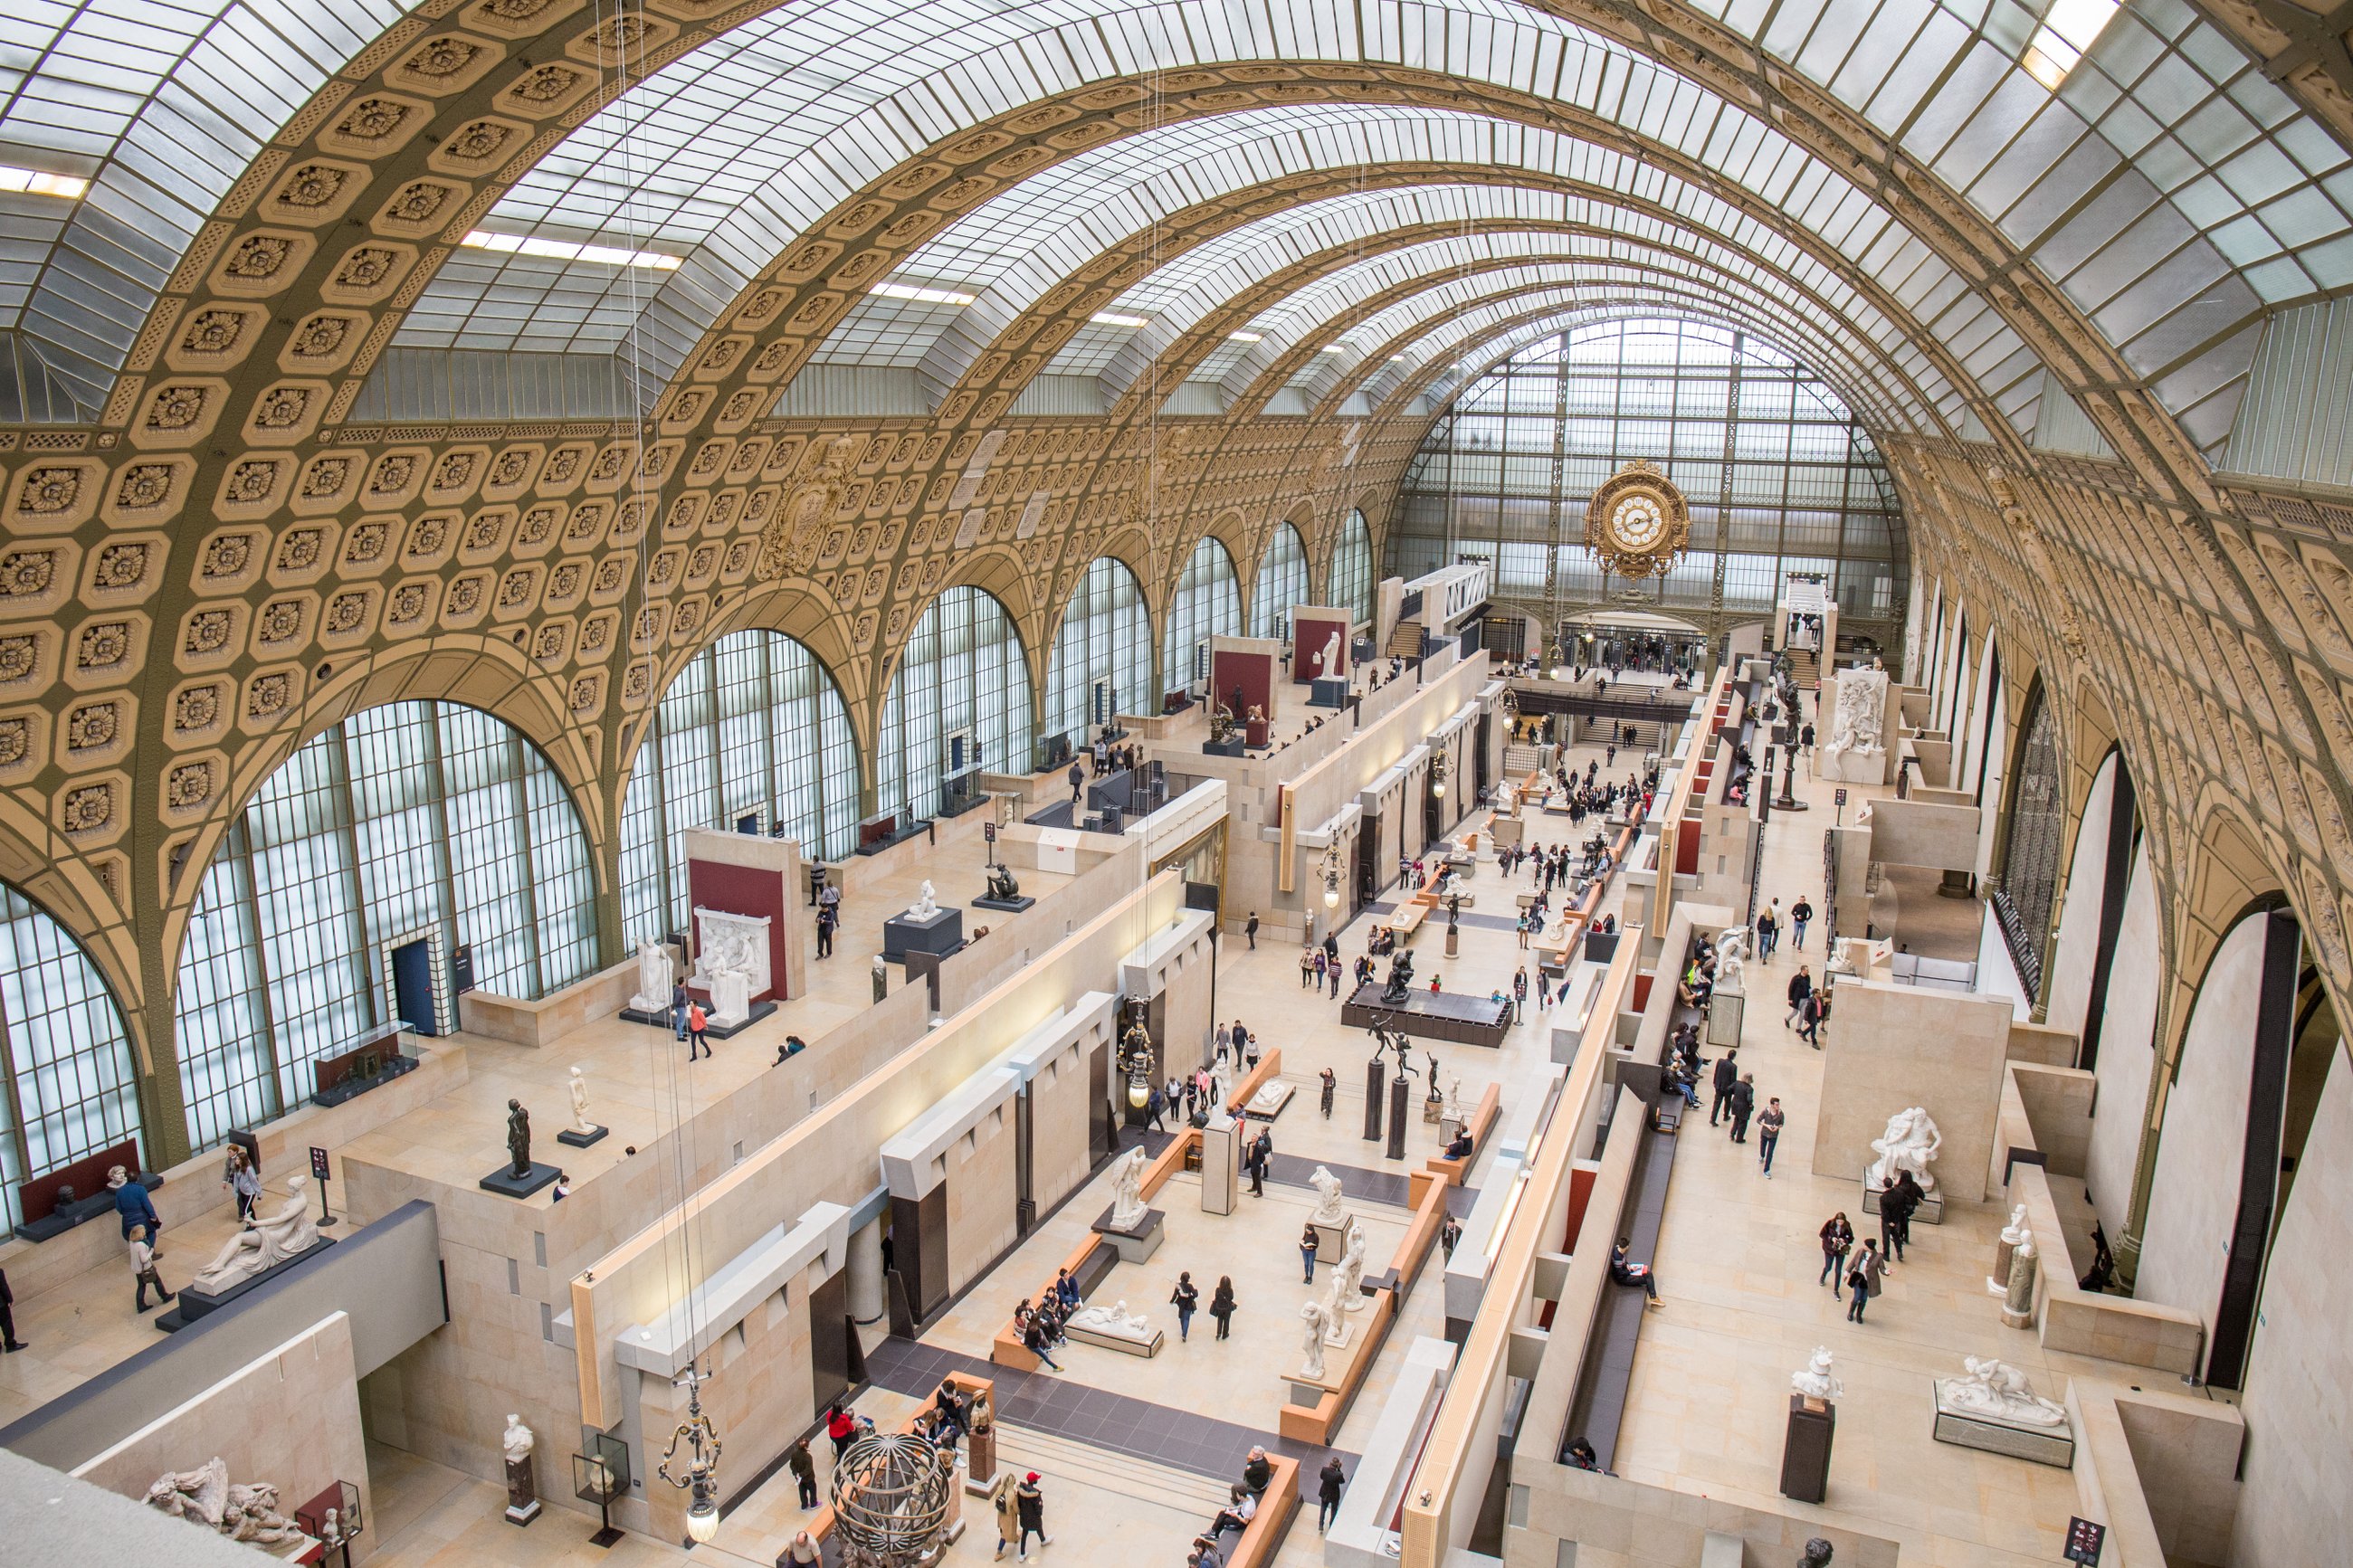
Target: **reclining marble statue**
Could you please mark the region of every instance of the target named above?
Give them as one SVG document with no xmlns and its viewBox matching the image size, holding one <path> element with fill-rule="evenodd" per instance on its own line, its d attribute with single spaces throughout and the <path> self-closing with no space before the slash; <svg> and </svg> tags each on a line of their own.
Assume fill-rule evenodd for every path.
<svg viewBox="0 0 2353 1568">
<path fill-rule="evenodd" d="M 1936 1381 L 1941 1406 L 1950 1411 L 2020 1425 L 2060 1428 L 2069 1424 L 2064 1406 L 2035 1394 L 2026 1374 L 2016 1367 L 1994 1358 L 1964 1357 L 1964 1365 L 1969 1376 Z"/>
<path fill-rule="evenodd" d="M 280 1512 L 278 1489 L 269 1483 L 231 1484 L 225 1461 L 217 1456 L 195 1470 L 164 1473 L 146 1490 L 146 1504 L 174 1517 L 208 1527 L 232 1541 L 266 1545 L 300 1542 L 302 1531 Z"/>
<path fill-rule="evenodd" d="M 305 1203 L 308 1176 L 299 1172 L 289 1178 L 287 1201 L 274 1215 L 251 1220 L 226 1244 L 212 1263 L 194 1276 L 189 1286 L 202 1295 L 215 1296 L 317 1245 L 321 1237 Z"/>
<path fill-rule="evenodd" d="M 1065 1326 L 1124 1339 L 1149 1341 L 1152 1335 L 1148 1319 L 1141 1313 L 1131 1313 L 1124 1299 L 1110 1306 L 1093 1305 L 1083 1307 L 1071 1313 Z"/>
</svg>

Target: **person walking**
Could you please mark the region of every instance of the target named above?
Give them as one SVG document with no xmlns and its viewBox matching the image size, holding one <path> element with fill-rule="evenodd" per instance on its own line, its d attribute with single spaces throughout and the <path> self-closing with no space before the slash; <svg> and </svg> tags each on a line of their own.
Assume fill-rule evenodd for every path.
<svg viewBox="0 0 2353 1568">
<path fill-rule="evenodd" d="M 1229 1277 L 1221 1276 L 1214 1292 L 1208 1311 L 1217 1321 L 1216 1339 L 1222 1341 L 1229 1338 L 1230 1321 L 1237 1309 L 1234 1294 Z"/>
<path fill-rule="evenodd" d="M 1804 951 L 1807 927 L 1815 912 L 1810 901 L 1801 895 L 1789 912 L 1789 919 L 1792 929 L 1793 946 L 1799 951 Z"/>
<path fill-rule="evenodd" d="M 1018 1560 L 1026 1561 L 1028 1542 L 1031 1535 L 1035 1534 L 1042 1546 L 1050 1546 L 1052 1540 L 1044 1531 L 1042 1521 L 1043 1499 L 1038 1472 L 1028 1472 L 1016 1493 L 1019 1534 L 1017 1550 Z"/>
<path fill-rule="evenodd" d="M 1822 990 L 1810 993 L 1801 1005 L 1798 1030 L 1799 1037 L 1817 1051 L 1821 1048 L 1819 1037 L 1820 1024 L 1828 1010 L 1828 991 Z"/>
<path fill-rule="evenodd" d="M 1746 1144 L 1749 1120 L 1755 1108 L 1754 1073 L 1744 1074 L 1729 1092 L 1727 1103 L 1731 1115 L 1731 1142 Z"/>
<path fill-rule="evenodd" d="M 838 1397 L 828 1406 L 825 1419 L 828 1436 L 832 1445 L 834 1459 L 838 1466 L 845 1450 L 857 1436 L 859 1429 L 857 1418 Z"/>
<path fill-rule="evenodd" d="M 1071 791 L 1071 805 L 1075 807 L 1082 798 L 1086 775 L 1082 764 L 1074 759 L 1066 776 Z"/>
<path fill-rule="evenodd" d="M 1781 1131 L 1786 1121 L 1786 1114 L 1778 1097 L 1771 1097 L 1758 1121 L 1760 1164 L 1764 1176 L 1770 1180 L 1774 1154 Z"/>
<path fill-rule="evenodd" d="M 1808 965 L 1801 964 L 1788 984 L 1786 994 L 1789 1010 L 1784 1020 L 1785 1029 L 1789 1028 L 1804 1014 L 1806 1003 L 1812 994 L 1813 987 Z"/>
<path fill-rule="evenodd" d="M 1778 900 L 1769 900 L 1766 908 L 1757 914 L 1755 924 L 1757 936 L 1757 952 L 1760 962 L 1769 962 L 1777 944 L 1780 923 Z"/>
<path fill-rule="evenodd" d="M 812 1510 L 818 1506 L 818 1495 L 814 1461 L 807 1436 L 797 1437 L 787 1451 L 786 1461 L 797 1485 L 799 1507 L 804 1510 Z"/>
<path fill-rule="evenodd" d="M 1301 975 L 1301 988 L 1305 989 L 1315 984 L 1317 965 L 1321 958 L 1320 952 L 1310 949 L 1303 949 L 1299 962 Z"/>
<path fill-rule="evenodd" d="M 687 1022 L 690 1047 L 689 1061 L 694 1060 L 698 1050 L 704 1058 L 712 1056 L 705 1037 L 709 1017 L 699 1003 L 691 1002 L 687 1012 Z"/>
<path fill-rule="evenodd" d="M 1303 1282 L 1313 1284 L 1314 1266 L 1320 1243 L 1314 1225 L 1311 1222 L 1305 1226 L 1298 1244 L 1303 1259 Z"/>
<path fill-rule="evenodd" d="M 1444 1258 L 1450 1262 L 1461 1234 L 1461 1227 L 1458 1219 L 1450 1211 L 1441 1222 L 1440 1238 Z"/>
<path fill-rule="evenodd" d="M 1328 1458 L 1318 1475 L 1318 1533 L 1325 1532 L 1335 1516 L 1346 1479 L 1341 1461 L 1336 1455 Z"/>
<path fill-rule="evenodd" d="M 1180 1343 L 1188 1342 L 1190 1322 L 1198 1306 L 1199 1292 L 1190 1277 L 1189 1271 L 1182 1271 L 1170 1299 L 1171 1304 L 1176 1308 L 1180 1330 Z"/>
<path fill-rule="evenodd" d="M 831 956 L 833 935 L 836 921 L 832 910 L 821 908 L 816 921 L 817 948 L 817 957 L 822 959 Z"/>
<path fill-rule="evenodd" d="M 1882 1292 L 1886 1262 L 1874 1239 L 1866 1238 L 1847 1274 L 1846 1281 L 1850 1289 L 1851 1299 L 1846 1317 L 1849 1321 L 1862 1322 L 1868 1300 Z"/>
<path fill-rule="evenodd" d="M 1333 1068 L 1327 1067 L 1320 1072 L 1320 1098 L 1321 1112 L 1324 1119 L 1329 1120 L 1333 1113 L 1336 1090 L 1336 1074 Z"/>
<path fill-rule="evenodd" d="M 1736 1048 L 1727 1048 L 1715 1064 L 1711 1080 L 1713 1094 L 1709 1126 L 1715 1127 L 1726 1104 L 1733 1088 L 1740 1080 L 1736 1064 Z"/>
<path fill-rule="evenodd" d="M 1344 966 L 1337 955 L 1327 958 L 1326 972 L 1330 985 L 1330 995 L 1336 1000 L 1340 994 L 1341 982 Z"/>
<path fill-rule="evenodd" d="M 1019 1517 L 1017 1494 L 1020 1483 L 1013 1471 L 1004 1470 L 992 1490 L 991 1503 L 997 1524 L 998 1538 L 993 1560 L 1000 1560 L 1008 1549 L 1017 1547 L 1019 1540 Z"/>
<path fill-rule="evenodd" d="M 261 1189 L 259 1180 L 244 1148 L 232 1142 L 228 1147 L 223 1184 L 234 1194 L 239 1223 L 249 1221 Z"/>
<path fill-rule="evenodd" d="M 691 1001 L 682 979 L 674 983 L 670 1002 L 670 1009 L 676 1037 L 681 1044 L 688 1040 L 688 1011 Z"/>
<path fill-rule="evenodd" d="M 1926 1194 L 1909 1170 L 1899 1172 L 1896 1182 L 1883 1192 L 1880 1200 L 1881 1232 L 1880 1249 L 1883 1259 L 1892 1263 L 1901 1263 L 1909 1239 L 1909 1223 Z"/>
<path fill-rule="evenodd" d="M 176 1294 L 164 1286 L 157 1270 L 155 1251 L 149 1242 L 153 1233 L 147 1226 L 135 1226 L 128 1242 L 128 1251 L 137 1287 L 137 1311 L 142 1314 L 152 1309 L 146 1297 L 151 1286 L 157 1294 L 157 1306 L 172 1301 Z"/>
<path fill-rule="evenodd" d="M 133 1179 L 123 1165 L 110 1166 L 106 1180 L 121 1221 L 123 1238 L 129 1241 L 134 1229 L 144 1226 L 151 1238 L 160 1237 L 161 1225 L 159 1216 L 145 1184 Z"/>
<path fill-rule="evenodd" d="M 1249 951 L 1254 952 L 1256 936 L 1260 928 L 1260 917 L 1254 910 L 1249 913 L 1245 927 L 1245 931 Z"/>
<path fill-rule="evenodd" d="M 1810 781 L 1814 779 L 1814 749 L 1816 738 L 1815 727 L 1810 721 L 1801 726 L 1799 737 L 1799 744 L 1807 779 Z M 1802 947 L 1802 929 L 1797 938 L 1799 947 Z"/>
<path fill-rule="evenodd" d="M 1845 1272 L 1845 1260 L 1854 1246 L 1854 1230 L 1845 1213 L 1841 1210 L 1820 1227 L 1819 1234 L 1824 1262 L 1817 1285 L 1827 1282 L 1831 1289 L 1834 1300 L 1841 1299 L 1841 1290 Z"/>
<path fill-rule="evenodd" d="M 1146 1121 L 1153 1131 L 1166 1131 L 1163 1120 L 1167 1109 L 1166 1097 L 1160 1087 L 1155 1085 L 1149 1092 L 1146 1106 Z"/>
<path fill-rule="evenodd" d="M 1521 968 L 1515 973 L 1513 984 L 1514 1009 L 1513 1021 L 1516 1024 L 1523 1021 L 1525 999 L 1528 988 L 1527 975 L 1525 968 Z"/>
</svg>

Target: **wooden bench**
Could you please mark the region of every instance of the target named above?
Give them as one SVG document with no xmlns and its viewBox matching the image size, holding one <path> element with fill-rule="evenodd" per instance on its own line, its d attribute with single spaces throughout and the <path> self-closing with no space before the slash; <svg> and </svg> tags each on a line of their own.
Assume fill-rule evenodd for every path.
<svg viewBox="0 0 2353 1568">
<path fill-rule="evenodd" d="M 1299 1482 L 1299 1460 L 1271 1453 L 1266 1456 L 1272 1473 L 1252 1520 L 1227 1544 L 1222 1531 L 1219 1547 L 1229 1568 L 1267 1568 L 1272 1562 L 1302 1502 Z"/>
<path fill-rule="evenodd" d="M 1482 1093 L 1465 1124 L 1473 1138 L 1473 1152 L 1469 1160 L 1457 1160 L 1440 1155 L 1427 1158 L 1422 1171 L 1409 1173 L 1409 1196 L 1419 1205 L 1425 1183 L 1433 1183 L 1449 1188 L 1463 1184 L 1469 1166 L 1475 1162 L 1478 1152 L 1484 1149 L 1500 1115 L 1500 1085 L 1491 1083 Z"/>
<path fill-rule="evenodd" d="M 1418 897 L 1395 910 L 1386 922 L 1399 942 L 1409 943 L 1421 923 L 1428 916 L 1432 906 L 1420 900 Z"/>
</svg>

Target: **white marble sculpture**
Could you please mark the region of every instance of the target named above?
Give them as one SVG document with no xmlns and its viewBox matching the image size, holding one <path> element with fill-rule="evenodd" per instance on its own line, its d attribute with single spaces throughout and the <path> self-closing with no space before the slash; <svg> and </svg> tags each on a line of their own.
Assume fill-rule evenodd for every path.
<svg viewBox="0 0 2353 1568">
<path fill-rule="evenodd" d="M 1270 1117 L 1282 1109 L 1291 1096 L 1291 1088 L 1277 1079 L 1269 1080 L 1255 1092 L 1246 1109 Z"/>
<path fill-rule="evenodd" d="M 1145 1160 L 1145 1152 L 1140 1146 L 1131 1150 L 1115 1163 L 1113 1169 L 1113 1202 L 1110 1224 L 1113 1228 L 1124 1231 L 1133 1229 L 1144 1222 L 1147 1210 L 1142 1192 L 1143 1174 Z"/>
<path fill-rule="evenodd" d="M 212 1262 L 191 1279 L 191 1287 L 202 1294 L 216 1295 L 313 1247 L 321 1238 L 305 1204 L 308 1176 L 299 1172 L 289 1177 L 287 1201 L 274 1215 L 248 1221 L 247 1226 L 232 1237 Z"/>
<path fill-rule="evenodd" d="M 668 945 L 649 941 L 640 943 L 638 952 L 638 991 L 631 998 L 630 1006 L 637 1011 L 660 1014 L 667 1013 L 670 1006 L 673 984 L 673 965 Z"/>
<path fill-rule="evenodd" d="M 2027 1214 L 2026 1206 L 2022 1204 L 2014 1206 L 2008 1224 L 2000 1233 L 2000 1239 L 2014 1247 L 2030 1234 L 2026 1217 Z"/>
<path fill-rule="evenodd" d="M 255 1544 L 273 1545 L 301 1541 L 302 1532 L 280 1512 L 278 1488 L 269 1483 L 230 1484 L 225 1461 L 216 1456 L 195 1471 L 165 1472 L 146 1491 L 146 1504 L 179 1519 L 206 1526 L 230 1540 Z"/>
<path fill-rule="evenodd" d="M 1148 1341 L 1152 1335 L 1150 1326 L 1145 1315 L 1130 1312 L 1124 1299 L 1110 1307 L 1096 1305 L 1084 1307 L 1073 1312 L 1065 1326 L 1122 1338 Z"/>
<path fill-rule="evenodd" d="M 2021 1370 L 1998 1359 L 1968 1357 L 1963 1361 L 1969 1376 L 1939 1381 L 1937 1388 L 1942 1405 L 1951 1411 L 2021 1425 L 2048 1427 L 2066 1426 L 2067 1415 L 2063 1405 L 2035 1394 L 2028 1378 Z"/>
<path fill-rule="evenodd" d="M 1342 654 L 1342 637 L 1335 629 L 1330 636 L 1324 647 L 1317 657 L 1318 672 L 1326 677 L 1335 677 L 1340 673 Z"/>
<path fill-rule="evenodd" d="M 769 941 L 770 919 L 696 906 L 695 910 L 698 964 L 690 983 L 710 992 L 712 999 L 711 1021 L 723 1029 L 733 1029 L 748 1021 L 752 997 L 772 990 L 772 968 Z"/>
<path fill-rule="evenodd" d="M 1515 815 L 1518 803 L 1518 796 L 1515 788 L 1507 782 L 1498 785 L 1493 799 L 1493 816 L 1500 817 L 1507 817 Z"/>
<path fill-rule="evenodd" d="M 1310 1176 L 1309 1184 L 1317 1192 L 1319 1202 L 1310 1216 L 1313 1223 L 1324 1226 L 1339 1226 L 1345 1218 L 1343 1183 L 1324 1166 L 1319 1163 Z"/>
<path fill-rule="evenodd" d="M 1941 1133 L 1924 1108 L 1913 1106 L 1892 1115 L 1881 1137 L 1872 1141 L 1871 1147 L 1879 1156 L 1865 1172 L 1865 1185 L 1872 1188 L 1884 1188 L 1892 1184 L 1900 1172 L 1909 1171 L 1925 1193 L 1933 1193 L 1936 1184 L 1928 1168 L 1941 1144 Z"/>
<path fill-rule="evenodd" d="M 927 879 L 920 883 L 918 901 L 906 911 L 910 917 L 918 920 L 927 920 L 936 915 L 939 908 L 933 884 Z"/>
<path fill-rule="evenodd" d="M 1749 928 L 1744 924 L 1725 928 L 1716 940 L 1717 966 L 1715 979 L 1717 989 L 1737 992 L 1744 969 Z"/>
<path fill-rule="evenodd" d="M 1303 1304 L 1298 1314 L 1304 1326 L 1303 1363 L 1296 1375 L 1304 1381 L 1321 1381 L 1325 1375 L 1324 1356 L 1325 1338 L 1333 1328 L 1332 1315 L 1323 1302 L 1311 1299 Z"/>
<path fill-rule="evenodd" d="M 1825 760 L 1834 767 L 1850 753 L 1883 756 L 1883 717 L 1888 681 L 1884 670 L 1852 668 L 1840 673 L 1829 742 L 1823 749 Z"/>
<path fill-rule="evenodd" d="M 575 1130 L 585 1134 L 596 1132 L 599 1128 L 588 1117 L 588 1093 L 581 1068 L 575 1066 L 570 1069 L 568 1085 L 571 1100 L 575 1114 Z"/>
<path fill-rule="evenodd" d="M 1812 1352 L 1807 1367 L 1792 1373 L 1791 1384 L 1795 1392 L 1812 1400 L 1827 1401 L 1842 1395 L 1842 1383 L 1834 1373 L 1832 1353 L 1825 1347 L 1817 1347 Z"/>
<path fill-rule="evenodd" d="M 535 1446 L 535 1436 L 531 1428 L 521 1422 L 518 1415 L 510 1413 L 501 1438 L 505 1461 L 512 1465 L 530 1458 Z"/>
<path fill-rule="evenodd" d="M 1333 1286 L 1335 1297 L 1343 1311 L 1352 1312 L 1363 1310 L 1367 1302 L 1360 1289 L 1366 1263 L 1366 1237 L 1361 1226 L 1351 1225 L 1342 1258 L 1333 1270 Z"/>
<path fill-rule="evenodd" d="M 1451 1076 L 1441 1116 L 1460 1128 L 1467 1120 L 1460 1102 L 1461 1081 L 1458 1074 Z"/>
</svg>

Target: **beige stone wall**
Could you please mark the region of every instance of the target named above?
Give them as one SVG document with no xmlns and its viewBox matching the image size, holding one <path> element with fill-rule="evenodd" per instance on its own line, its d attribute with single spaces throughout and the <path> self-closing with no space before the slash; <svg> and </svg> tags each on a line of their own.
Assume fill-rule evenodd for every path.
<svg viewBox="0 0 2353 1568">
<path fill-rule="evenodd" d="M 337 1480 L 353 1482 L 361 1491 L 363 1519 L 374 1519 L 373 1490 L 368 1479 L 349 1318 L 338 1311 L 253 1363 L 227 1373 L 219 1383 L 78 1467 L 71 1474 L 126 1497 L 139 1500 L 163 1471 L 196 1469 L 216 1455 L 225 1461 L 233 1484 L 273 1483 L 288 1517 Z M 375 1548 L 377 1532 L 369 1531 L 353 1545 L 353 1562 L 364 1562 Z"/>
<path fill-rule="evenodd" d="M 1009 1099 L 983 1115 L 974 1129 L 949 1147 L 944 1182 L 950 1292 L 963 1289 L 1018 1238 L 1017 1119 L 1015 1103 Z"/>
<path fill-rule="evenodd" d="M 2146 847 L 2133 856 L 2094 1068 L 2097 1081 L 2096 1111 L 2086 1155 L 2085 1181 L 2094 1203 L 2106 1215 L 2112 1246 L 2120 1238 L 2130 1215 L 2149 1088 L 2157 1059 L 2154 1032 L 2162 983 L 2160 945 L 2162 919 L 2154 874 Z"/>
<path fill-rule="evenodd" d="M 1029 1088 L 1031 1105 L 1032 1189 L 1040 1214 L 1046 1213 L 1085 1181 L 1089 1170 L 1090 1104 L 1086 1042 L 1079 1050 L 1061 1054 L 1033 1079 Z"/>
<path fill-rule="evenodd" d="M 1947 1201 L 1974 1202 L 1984 1200 L 2011 1013 L 2008 1002 L 1871 981 L 1850 981 L 1838 986 L 1840 1026 L 1824 1049 L 1823 1089 L 1810 1168 L 1819 1175 L 1857 1181 L 1875 1157 L 1869 1145 L 1895 1112 L 1915 1105 L 1926 1108 L 1944 1139 L 1932 1169 Z"/>
</svg>

